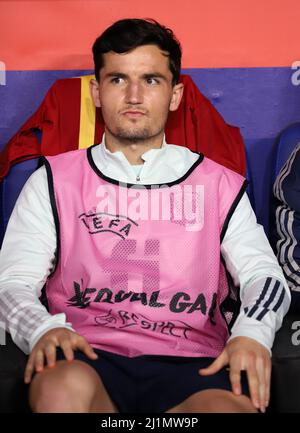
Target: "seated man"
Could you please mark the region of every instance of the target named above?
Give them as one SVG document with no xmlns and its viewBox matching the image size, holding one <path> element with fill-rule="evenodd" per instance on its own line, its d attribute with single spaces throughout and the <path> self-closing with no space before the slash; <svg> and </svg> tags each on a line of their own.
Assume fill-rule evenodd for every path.
<svg viewBox="0 0 300 433">
<path fill-rule="evenodd" d="M 30 354 L 25 372 L 25 382 L 30 385 L 30 405 L 34 412 L 247 412 L 265 411 L 269 401 L 271 365 L 270 353 L 275 333 L 289 307 L 290 295 L 282 272 L 261 227 L 257 223 L 245 192 L 246 182 L 242 176 L 186 148 L 165 143 L 164 128 L 169 112 L 178 108 L 184 89 L 178 82 L 181 62 L 181 48 L 172 31 L 151 20 L 129 19 L 116 22 L 97 38 L 93 46 L 96 80 L 91 81 L 91 91 L 95 105 L 101 107 L 105 125 L 105 133 L 100 144 L 45 159 L 45 165 L 35 172 L 27 182 L 16 204 L 7 229 L 0 258 L 0 315 L 16 344 L 25 352 Z M 44 283 L 48 310 L 39 302 Z"/>
<path fill-rule="evenodd" d="M 300 142 L 296 146 L 278 175 L 274 185 L 274 194 L 276 201 L 276 224 L 275 233 L 277 258 L 282 267 L 287 282 L 291 291 L 292 302 L 291 303 L 291 311 L 300 312 L 300 212 L 299 189 L 300 150 Z"/>
</svg>

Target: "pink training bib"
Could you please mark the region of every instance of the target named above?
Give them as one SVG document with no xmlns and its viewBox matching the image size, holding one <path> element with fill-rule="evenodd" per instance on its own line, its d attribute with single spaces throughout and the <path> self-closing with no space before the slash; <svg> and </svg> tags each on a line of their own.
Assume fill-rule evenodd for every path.
<svg viewBox="0 0 300 433">
<path fill-rule="evenodd" d="M 176 181 L 162 185 L 136 185 L 122 184 L 103 175 L 94 164 L 89 150 L 78 150 L 47 158 L 46 164 L 53 210 L 58 233 L 58 255 L 56 269 L 47 282 L 46 291 L 50 313 L 54 314 L 64 312 L 76 331 L 85 337 L 93 347 L 130 357 L 148 354 L 184 356 L 219 356 L 229 335 L 224 309 L 229 297 L 229 288 L 220 253 L 220 242 L 225 233 L 228 221 L 244 190 L 245 182 L 241 176 L 201 155 L 186 174 Z"/>
</svg>

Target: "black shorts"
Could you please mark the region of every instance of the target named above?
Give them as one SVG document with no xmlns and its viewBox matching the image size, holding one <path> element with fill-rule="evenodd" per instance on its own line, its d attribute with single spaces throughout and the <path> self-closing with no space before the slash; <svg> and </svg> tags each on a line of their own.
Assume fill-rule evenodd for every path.
<svg viewBox="0 0 300 433">
<path fill-rule="evenodd" d="M 231 391 L 231 385 L 229 379 L 229 372 L 224 368 L 212 376 L 199 376 L 198 369 L 207 367 L 213 362 L 214 358 L 165 356 L 159 355 L 145 355 L 131 358 L 100 350 L 94 349 L 98 356 L 98 360 L 91 360 L 82 351 L 76 351 L 74 358 L 85 362 L 94 368 L 99 375 L 110 397 L 120 413 L 162 413 L 179 404 L 196 392 L 208 389 L 222 389 Z M 245 372 L 241 373 L 242 393 L 249 396 L 249 390 Z M 62 349 L 57 349 L 57 360 L 65 359 Z"/>
</svg>

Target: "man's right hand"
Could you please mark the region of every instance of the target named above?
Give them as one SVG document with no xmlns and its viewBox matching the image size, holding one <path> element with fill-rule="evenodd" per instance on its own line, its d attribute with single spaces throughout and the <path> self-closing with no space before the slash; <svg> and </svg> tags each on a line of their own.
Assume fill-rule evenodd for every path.
<svg viewBox="0 0 300 433">
<path fill-rule="evenodd" d="M 56 348 L 60 347 L 64 353 L 65 357 L 68 361 L 72 361 L 74 358 L 74 350 L 78 349 L 85 353 L 89 358 L 94 360 L 98 358 L 98 356 L 85 338 L 74 332 L 66 328 L 54 328 L 44 334 L 38 341 L 33 348 L 28 360 L 25 370 L 24 377 L 25 384 L 30 384 L 33 372 L 42 372 L 46 364 L 49 368 L 54 367 L 56 362 Z"/>
</svg>

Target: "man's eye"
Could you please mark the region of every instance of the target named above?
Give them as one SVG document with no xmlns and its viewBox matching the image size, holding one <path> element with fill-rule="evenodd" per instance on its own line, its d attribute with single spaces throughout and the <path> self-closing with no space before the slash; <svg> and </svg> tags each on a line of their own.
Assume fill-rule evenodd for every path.
<svg viewBox="0 0 300 433">
<path fill-rule="evenodd" d="M 115 84 L 119 84 L 123 82 L 124 80 L 123 78 L 119 77 L 115 77 L 111 79 L 111 82 Z"/>
<path fill-rule="evenodd" d="M 159 80 L 155 78 L 151 77 L 150 77 L 146 79 L 147 84 L 153 85 L 158 84 L 159 84 Z"/>
</svg>

